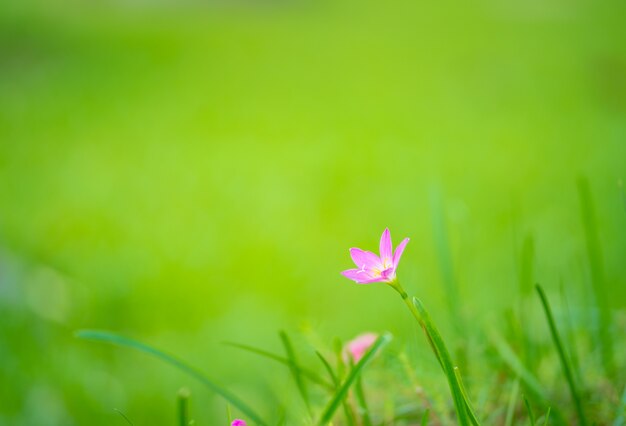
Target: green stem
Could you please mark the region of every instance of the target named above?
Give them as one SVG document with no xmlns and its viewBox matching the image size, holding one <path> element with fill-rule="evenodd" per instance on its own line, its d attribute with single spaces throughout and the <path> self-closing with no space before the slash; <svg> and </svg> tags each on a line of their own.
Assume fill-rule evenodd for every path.
<svg viewBox="0 0 626 426">
<path fill-rule="evenodd" d="M 398 292 L 412 314 L 418 322 L 424 331 L 431 347 L 446 376 L 452 394 L 459 423 L 463 426 L 471 424 L 478 426 L 479 424 L 474 414 L 468 399 L 463 392 L 454 368 L 450 355 L 440 334 L 423 305 L 416 299 L 409 300 L 408 294 L 403 289 L 398 281 L 394 280 L 388 284 Z"/>
<path fill-rule="evenodd" d="M 580 398 L 576 388 L 572 372 L 560 337 L 554 319 L 548 300 L 541 286 L 537 285 L 536 289 L 538 293 L 546 315 L 552 337 L 560 359 L 564 374 L 567 380 L 581 426 L 585 426 L 587 423 Z"/>
</svg>

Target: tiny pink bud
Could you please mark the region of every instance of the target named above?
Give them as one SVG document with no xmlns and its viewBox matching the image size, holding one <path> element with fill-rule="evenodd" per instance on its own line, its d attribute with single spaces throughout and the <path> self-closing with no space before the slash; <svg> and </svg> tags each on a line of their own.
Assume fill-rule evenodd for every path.
<svg viewBox="0 0 626 426">
<path fill-rule="evenodd" d="M 347 343 L 344 351 L 344 355 L 350 356 L 356 364 L 360 360 L 367 351 L 374 343 L 377 340 L 378 336 L 376 333 L 365 333 L 358 336 L 352 340 Z"/>
<path fill-rule="evenodd" d="M 238 419 L 236 419 L 232 421 L 231 426 L 246 426 L 246 422 L 244 420 Z"/>
</svg>

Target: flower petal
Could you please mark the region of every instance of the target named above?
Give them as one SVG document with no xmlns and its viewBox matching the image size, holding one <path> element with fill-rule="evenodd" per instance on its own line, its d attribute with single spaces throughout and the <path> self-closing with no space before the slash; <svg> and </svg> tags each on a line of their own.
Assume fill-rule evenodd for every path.
<svg viewBox="0 0 626 426">
<path fill-rule="evenodd" d="M 404 250 L 410 239 L 409 238 L 405 238 L 397 247 L 394 254 L 393 259 L 393 266 L 394 272 L 397 267 Z"/>
<path fill-rule="evenodd" d="M 380 240 L 380 258 L 382 263 L 385 267 L 389 267 L 392 265 L 393 251 L 391 238 L 389 229 L 387 227 L 383 233 Z"/>
<path fill-rule="evenodd" d="M 359 284 L 367 284 L 371 283 L 384 281 L 384 277 L 375 277 L 371 276 L 368 272 L 360 269 L 351 269 L 340 272 L 342 275 L 354 281 Z"/>
<path fill-rule="evenodd" d="M 371 252 L 362 250 L 357 248 L 351 248 L 350 252 L 352 259 L 358 268 L 363 270 L 366 269 L 383 269 L 382 264 L 378 256 Z"/>
</svg>

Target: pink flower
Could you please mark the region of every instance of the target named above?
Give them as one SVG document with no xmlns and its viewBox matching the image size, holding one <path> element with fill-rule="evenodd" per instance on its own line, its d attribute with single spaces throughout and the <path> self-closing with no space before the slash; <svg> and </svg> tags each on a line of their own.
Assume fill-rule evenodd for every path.
<svg viewBox="0 0 626 426">
<path fill-rule="evenodd" d="M 354 362 L 357 363 L 374 343 L 377 339 L 378 335 L 374 333 L 365 333 L 356 337 L 352 340 L 347 343 L 344 349 L 344 358 L 351 356 Z"/>
<path fill-rule="evenodd" d="M 231 422 L 231 426 L 246 426 L 246 422 L 244 420 L 238 419 L 236 419 Z"/>
<path fill-rule="evenodd" d="M 359 284 L 366 284 L 378 282 L 393 282 L 396 278 L 396 269 L 409 238 L 405 238 L 398 246 L 394 253 L 389 230 L 386 228 L 381 237 L 380 244 L 380 257 L 373 253 L 356 248 L 351 248 L 350 253 L 352 258 L 358 269 L 350 269 L 342 272 L 343 275 Z"/>
</svg>

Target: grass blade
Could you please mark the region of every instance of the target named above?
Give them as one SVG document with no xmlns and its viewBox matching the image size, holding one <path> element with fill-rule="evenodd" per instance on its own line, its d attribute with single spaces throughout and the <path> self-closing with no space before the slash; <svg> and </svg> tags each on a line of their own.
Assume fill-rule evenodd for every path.
<svg viewBox="0 0 626 426">
<path fill-rule="evenodd" d="M 130 420 L 124 413 L 117 409 L 114 409 L 114 411 L 122 417 L 129 425 L 134 426 L 134 425 Z"/>
<path fill-rule="evenodd" d="M 190 392 L 184 388 L 179 391 L 178 398 L 178 410 L 179 426 L 189 426 L 190 421 L 189 414 L 189 402 Z"/>
<path fill-rule="evenodd" d="M 362 382 L 361 376 L 359 375 L 356 380 L 355 388 L 355 392 L 356 398 L 358 405 L 358 410 L 361 415 L 362 422 L 362 426 L 372 426 L 371 420 L 369 416 L 369 410 L 367 404 L 363 387 Z"/>
<path fill-rule="evenodd" d="M 528 413 L 531 426 L 535 426 L 535 419 L 529 403 L 528 400 L 524 394 L 523 398 L 526 409 Z"/>
<path fill-rule="evenodd" d="M 467 415 L 470 408 L 466 402 L 462 392 L 454 370 L 454 366 L 451 359 L 450 355 L 440 334 L 420 300 L 414 297 L 413 304 L 418 311 L 421 318 L 421 322 L 440 362 L 447 378 L 450 389 L 452 394 L 457 415 L 458 422 L 463 426 L 467 426 L 472 422 L 471 418 L 476 416 Z"/>
<path fill-rule="evenodd" d="M 611 319 L 611 315 L 608 302 L 606 298 L 607 292 L 604 274 L 601 246 L 599 241 L 593 204 L 589 183 L 586 178 L 580 177 L 577 182 L 581 206 L 581 210 L 586 242 L 588 260 L 591 272 L 592 285 L 596 302 L 600 313 L 598 332 L 596 337 L 599 342 L 604 370 L 609 377 L 613 377 L 615 370 L 613 347 L 613 343 L 610 335 Z"/>
<path fill-rule="evenodd" d="M 454 366 L 454 372 L 461 391 L 463 397 L 466 405 L 467 413 L 470 417 L 471 422 L 474 426 L 478 426 L 480 423 L 478 419 L 475 414 L 475 411 L 472 405 L 463 383 L 459 368 Z"/>
<path fill-rule="evenodd" d="M 259 355 L 283 364 L 289 366 L 290 361 L 288 359 L 270 352 L 248 345 L 231 342 L 223 342 L 223 344 Z M 334 386 L 323 379 L 317 374 L 298 365 L 296 365 L 303 377 L 305 377 L 312 382 L 331 390 L 333 390 Z"/>
<path fill-rule="evenodd" d="M 285 331 L 280 331 L 279 335 L 283 344 L 287 357 L 289 366 L 299 392 L 305 404 L 309 414 L 312 414 L 311 409 L 308 393 L 306 386 L 302 377 L 301 370 L 298 365 L 296 357 L 295 352 L 288 336 Z"/>
<path fill-rule="evenodd" d="M 504 426 L 511 426 L 513 421 L 514 413 L 519 390 L 519 386 L 520 382 L 519 378 L 514 381 L 509 400 L 507 407 L 507 411 L 506 413 Z"/>
<path fill-rule="evenodd" d="M 330 364 L 322 354 L 318 351 L 316 351 L 316 354 L 321 361 L 325 367 L 335 386 L 335 392 L 340 384 L 339 379 L 333 370 Z M 345 400 L 342 403 L 347 424 L 351 426 L 357 425 L 354 416 L 350 407 Z"/>
<path fill-rule="evenodd" d="M 520 379 L 524 385 L 526 390 L 530 391 L 534 397 L 550 405 L 550 400 L 543 388 L 541 384 L 530 371 L 526 368 L 521 360 L 515 353 L 505 340 L 498 335 L 494 330 L 490 334 L 490 339 L 493 346 L 495 348 L 501 359 L 516 377 Z M 563 416 L 560 411 L 554 409 L 554 413 L 557 418 L 558 424 L 567 424 Z"/>
<path fill-rule="evenodd" d="M 76 333 L 76 337 L 83 339 L 103 342 L 123 347 L 128 347 L 153 356 L 175 367 L 196 379 L 208 388 L 221 396 L 227 401 L 237 408 L 250 419 L 261 426 L 269 425 L 251 408 L 236 396 L 226 389 L 216 384 L 197 369 L 189 365 L 177 358 L 155 348 L 129 338 L 106 331 L 90 330 L 81 330 Z"/>
<path fill-rule="evenodd" d="M 543 426 L 548 426 L 548 424 L 551 412 L 551 407 L 548 407 L 544 420 L 544 422 Z"/>
<path fill-rule="evenodd" d="M 428 419 L 430 411 L 429 409 L 426 409 L 423 414 L 422 416 L 421 423 L 420 421 L 421 426 L 427 426 Z"/>
<path fill-rule="evenodd" d="M 355 366 L 351 369 L 343 383 L 337 390 L 334 395 L 325 408 L 318 423 L 319 426 L 325 425 L 332 419 L 333 415 L 346 396 L 350 387 L 363 369 L 378 352 L 391 341 L 392 337 L 388 332 L 379 337 L 368 351 L 363 356 Z"/>
<path fill-rule="evenodd" d="M 566 377 L 579 420 L 580 426 L 585 426 L 587 423 L 584 413 L 581 401 L 576 388 L 570 365 L 566 356 L 565 351 L 558 332 L 548 300 L 541 286 L 537 285 L 536 288 L 543 306 L 549 326 L 551 334 L 559 356 L 563 371 Z"/>
</svg>

